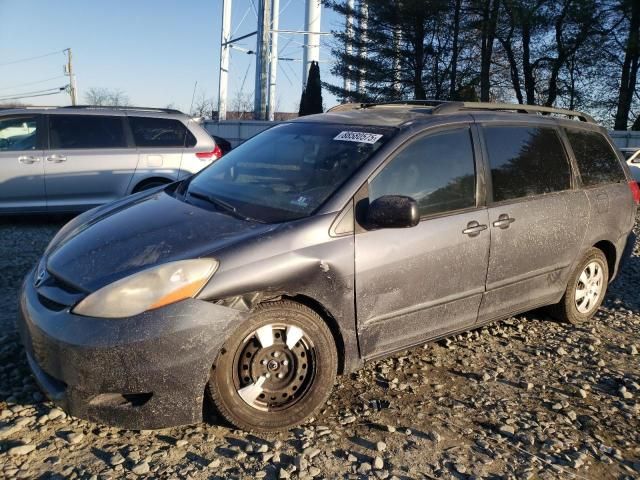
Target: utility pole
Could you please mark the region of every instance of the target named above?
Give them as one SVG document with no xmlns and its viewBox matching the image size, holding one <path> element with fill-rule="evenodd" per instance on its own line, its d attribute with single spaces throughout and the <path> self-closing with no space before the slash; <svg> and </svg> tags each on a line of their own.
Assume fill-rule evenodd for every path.
<svg viewBox="0 0 640 480">
<path fill-rule="evenodd" d="M 276 86 L 278 57 L 278 39 L 279 17 L 279 0 L 272 0 L 271 25 L 270 65 L 269 66 L 269 83 L 267 115 L 269 121 L 275 121 L 276 97 Z"/>
<path fill-rule="evenodd" d="M 269 36 L 270 30 L 269 25 L 271 17 L 271 0 L 258 0 L 258 17 L 255 82 L 254 117 L 257 120 L 266 120 L 266 112 L 268 88 L 269 44 Z"/>
<path fill-rule="evenodd" d="M 321 15 L 321 4 L 320 0 L 306 0 L 305 9 L 305 32 L 306 30 L 303 52 L 302 73 L 303 89 L 305 88 L 308 80 L 309 67 L 313 61 L 319 62 L 320 39 Z"/>
<path fill-rule="evenodd" d="M 230 51 L 231 45 L 228 43 L 231 35 L 231 24 L 232 0 L 223 0 L 223 7 L 221 37 L 220 64 L 219 79 L 218 106 L 218 120 L 226 120 L 227 110 L 227 99 L 228 75 Z"/>
<path fill-rule="evenodd" d="M 77 105 L 77 89 L 75 76 L 73 73 L 72 56 L 72 52 L 71 48 L 67 48 L 65 51 L 67 54 L 68 59 L 66 67 L 66 72 L 65 73 L 69 78 L 69 91 L 71 99 L 71 102 L 73 106 Z"/>
<path fill-rule="evenodd" d="M 346 23 L 345 27 L 347 39 L 345 53 L 349 56 L 351 56 L 353 52 L 354 28 L 354 22 L 355 0 L 347 0 L 347 4 L 348 12 L 346 16 Z M 347 72 L 344 77 L 344 83 L 343 88 L 346 93 L 343 102 L 351 102 L 351 93 L 352 87 L 351 80 L 351 76 L 349 72 Z"/>
</svg>

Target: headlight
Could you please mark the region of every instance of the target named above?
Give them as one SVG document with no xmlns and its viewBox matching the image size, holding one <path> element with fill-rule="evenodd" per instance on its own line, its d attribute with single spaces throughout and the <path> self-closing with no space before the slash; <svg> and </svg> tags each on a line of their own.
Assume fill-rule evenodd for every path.
<svg viewBox="0 0 640 480">
<path fill-rule="evenodd" d="M 120 318 L 133 316 L 149 310 L 161 307 L 197 295 L 215 272 L 219 263 L 213 259 L 196 259 L 167 263 L 137 273 L 106 286 L 91 294 L 83 300 L 73 309 L 73 313 L 85 316 L 109 318 Z"/>
</svg>

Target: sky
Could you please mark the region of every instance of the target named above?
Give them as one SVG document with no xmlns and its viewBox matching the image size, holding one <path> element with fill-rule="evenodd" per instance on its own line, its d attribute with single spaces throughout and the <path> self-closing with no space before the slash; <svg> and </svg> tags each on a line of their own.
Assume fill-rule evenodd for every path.
<svg viewBox="0 0 640 480">
<path fill-rule="evenodd" d="M 217 99 L 219 65 L 222 0 L 0 0 L 0 99 L 29 92 L 42 92 L 69 83 L 62 70 L 67 56 L 61 51 L 71 47 L 73 54 L 73 67 L 77 82 L 79 103 L 85 103 L 85 92 L 92 87 L 119 89 L 129 97 L 130 104 L 141 106 L 173 107 L 189 111 L 196 81 L 196 96 Z M 280 61 L 278 67 L 276 102 L 280 111 L 297 111 L 301 92 L 302 63 Z M 253 98 L 255 56 L 232 49 L 229 80 L 229 103 L 240 91 Z M 233 0 L 232 30 L 235 37 L 255 31 L 257 18 L 253 5 L 258 0 Z M 280 0 L 280 29 L 304 29 L 304 0 Z M 304 35 L 279 35 L 279 56 L 301 60 Z M 322 80 L 337 84 L 341 80 L 330 75 L 330 36 L 323 36 L 320 55 Z M 69 105 L 70 97 L 65 92 L 54 95 L 19 100 L 24 103 L 43 105 Z M 321 31 L 342 29 L 342 18 L 334 12 L 323 7 Z M 255 51 L 255 36 L 237 43 L 241 47 Z M 327 108 L 336 104 L 335 98 L 323 91 L 324 104 Z"/>
</svg>

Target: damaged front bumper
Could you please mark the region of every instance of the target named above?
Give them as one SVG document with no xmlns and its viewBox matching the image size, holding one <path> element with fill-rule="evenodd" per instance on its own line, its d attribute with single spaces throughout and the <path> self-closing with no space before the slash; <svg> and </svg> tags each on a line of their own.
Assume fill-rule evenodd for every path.
<svg viewBox="0 0 640 480">
<path fill-rule="evenodd" d="M 25 279 L 21 292 L 18 325 L 29 363 L 37 382 L 51 400 L 73 416 L 122 428 L 137 429 L 155 429 L 200 422 L 203 417 L 203 396 L 211 367 L 224 341 L 233 329 L 246 318 L 247 313 L 195 299 L 190 299 L 125 319 L 106 319 L 86 317 L 73 314 L 70 307 L 53 305 L 39 294 L 34 284 L 34 275 L 32 271 Z"/>
</svg>

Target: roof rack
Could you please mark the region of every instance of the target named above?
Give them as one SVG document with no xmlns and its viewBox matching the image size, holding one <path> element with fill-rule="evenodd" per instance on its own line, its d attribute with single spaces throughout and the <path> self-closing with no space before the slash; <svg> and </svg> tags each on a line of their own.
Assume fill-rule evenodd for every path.
<svg viewBox="0 0 640 480">
<path fill-rule="evenodd" d="M 26 105 L 24 106 L 0 106 L 0 110 L 21 110 L 40 109 L 51 109 L 62 108 L 58 106 L 40 106 Z"/>
<path fill-rule="evenodd" d="M 575 118 L 582 122 L 591 123 L 596 123 L 594 119 L 588 114 L 578 111 L 558 108 L 543 106 L 520 104 L 494 103 L 486 102 L 448 102 L 435 107 L 432 113 L 436 114 L 441 113 L 450 113 L 454 108 L 455 111 L 464 110 L 512 111 L 522 113 L 553 114 L 567 116 L 571 118 Z"/>
<path fill-rule="evenodd" d="M 78 109 L 101 109 L 122 110 L 126 111 L 130 110 L 135 111 L 143 111 L 158 112 L 176 114 L 184 114 L 180 110 L 168 108 L 145 107 L 129 106 L 110 106 L 88 105 L 72 105 L 70 106 L 59 107 L 59 108 Z"/>
<path fill-rule="evenodd" d="M 588 123 L 596 123 L 594 119 L 589 115 L 585 113 L 577 111 L 565 109 L 542 106 L 519 104 L 496 103 L 484 102 L 468 102 L 433 100 L 400 100 L 377 103 L 351 103 L 339 105 L 334 107 L 328 111 L 332 112 L 359 109 L 364 109 L 379 106 L 396 105 L 419 106 L 433 107 L 430 112 L 432 114 L 449 114 L 467 110 L 504 111 L 509 111 L 521 113 L 531 113 L 547 115 L 551 114 L 562 115 Z"/>
</svg>

